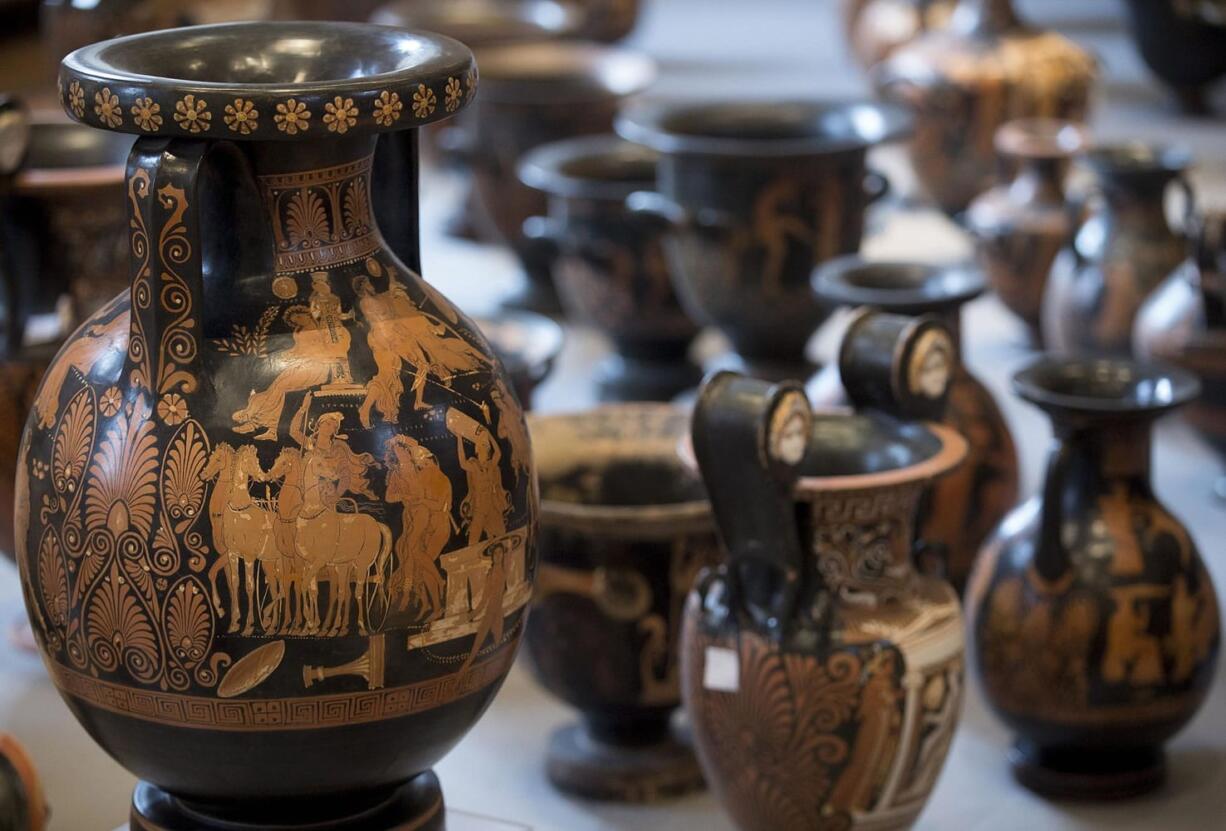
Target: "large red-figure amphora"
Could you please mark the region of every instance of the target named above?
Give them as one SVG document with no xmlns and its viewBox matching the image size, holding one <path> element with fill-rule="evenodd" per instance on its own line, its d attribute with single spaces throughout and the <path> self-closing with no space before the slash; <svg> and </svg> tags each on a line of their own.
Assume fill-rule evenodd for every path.
<svg viewBox="0 0 1226 831">
<path fill-rule="evenodd" d="M 141 780 L 133 803 L 136 828 L 442 828 L 442 795 L 430 768 L 480 717 L 512 663 L 535 568 L 535 490 L 526 427 L 503 371 L 474 325 L 418 276 L 415 129 L 464 107 L 475 94 L 477 70 L 467 47 L 446 38 L 363 24 L 231 24 L 161 32 L 98 43 L 65 58 L 58 87 L 67 112 L 90 126 L 138 134 L 126 175 L 132 287 L 84 323 L 54 361 L 39 392 L 24 436 L 17 481 L 18 557 L 29 612 L 53 680 L 90 735 Z"/>
</svg>

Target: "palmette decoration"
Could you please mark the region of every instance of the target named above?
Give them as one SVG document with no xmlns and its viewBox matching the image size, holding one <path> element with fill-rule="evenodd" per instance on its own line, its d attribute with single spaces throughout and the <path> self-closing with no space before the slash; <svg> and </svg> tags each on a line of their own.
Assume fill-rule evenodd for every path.
<svg viewBox="0 0 1226 831">
<path fill-rule="evenodd" d="M 415 176 L 413 144 L 375 134 L 445 116 L 445 106 L 389 120 L 380 101 L 444 98 L 451 82 L 476 77 L 470 54 L 456 42 L 359 25 L 205 26 L 189 33 L 218 55 L 272 54 L 283 37 L 342 43 L 385 69 L 368 79 L 349 71 L 346 57 L 290 57 L 275 70 L 291 77 L 345 77 L 269 92 L 230 67 L 204 66 L 224 93 L 174 80 L 182 33 L 139 36 L 89 47 L 65 60 L 64 76 L 91 95 L 103 77 L 125 113 L 131 99 L 184 117 L 143 126 L 87 110 L 76 117 L 96 126 L 145 133 L 130 157 L 126 187 L 132 287 L 85 322 L 46 373 L 24 436 L 17 482 L 19 562 L 30 616 L 53 679 L 78 717 L 113 755 L 142 778 L 132 810 L 136 827 L 221 827 L 218 810 L 247 822 L 346 829 L 368 817 L 428 830 L 442 826 L 442 797 L 430 768 L 487 705 L 513 660 L 535 569 L 535 502 L 531 454 L 521 409 L 481 333 L 414 272 L 420 256 L 398 178 L 371 174 L 383 164 Z M 240 99 L 247 121 L 204 118 Z M 330 752 L 311 756 L 302 749 L 326 741 Z M 311 806 L 322 793 L 332 794 L 327 812 Z M 375 217 L 393 220 L 385 239 Z"/>
</svg>

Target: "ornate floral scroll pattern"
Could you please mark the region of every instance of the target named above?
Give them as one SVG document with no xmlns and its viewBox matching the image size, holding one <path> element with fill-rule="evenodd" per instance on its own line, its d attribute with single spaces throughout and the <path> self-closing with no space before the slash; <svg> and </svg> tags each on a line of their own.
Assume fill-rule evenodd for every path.
<svg viewBox="0 0 1226 831">
<path fill-rule="evenodd" d="M 123 674 L 143 685 L 185 691 L 192 683 L 215 686 L 219 667 L 230 662 L 225 653 L 212 653 L 215 620 L 207 604 L 205 587 L 196 573 L 204 569 L 208 552 L 202 534 L 194 530 L 207 498 L 207 484 L 200 478 L 210 447 L 199 423 L 187 419 L 171 436 L 161 453 L 150 405 L 140 393 L 108 418 L 99 414 L 101 405 L 89 384 L 83 382 L 58 418 L 52 442 L 51 495 L 45 496 L 39 518 L 46 526 L 37 552 L 37 598 L 49 629 L 44 637 L 53 654 L 63 651 L 71 665 L 92 675 Z M 184 574 L 180 545 L 187 548 L 187 570 Z"/>
<path fill-rule="evenodd" d="M 696 719 L 703 724 L 704 758 L 721 768 L 719 779 L 725 790 L 725 802 L 744 827 L 768 827 L 782 831 L 802 830 L 841 831 L 852 828 L 852 818 L 846 811 L 830 809 L 829 798 L 849 764 L 866 664 L 858 651 L 838 651 L 825 658 L 782 652 L 755 634 L 742 633 L 740 641 L 740 690 L 735 693 L 692 689 L 689 699 L 701 710 Z M 699 659 L 708 642 L 698 637 L 692 658 Z"/>
<path fill-rule="evenodd" d="M 159 234 L 158 248 L 162 269 L 158 300 L 161 309 L 167 316 L 163 324 L 159 347 L 157 392 L 164 396 L 173 391 L 189 394 L 195 391 L 198 383 L 195 377 L 187 368 L 196 358 L 197 348 L 193 317 L 197 311 L 193 307 L 193 294 L 185 277 L 176 270 L 190 264 L 194 254 L 184 217 L 189 207 L 183 189 L 169 184 L 158 190 L 159 203 L 170 214 Z"/>
<path fill-rule="evenodd" d="M 153 430 L 153 423 L 146 418 L 148 412 L 141 412 L 136 408 L 143 407 L 143 400 L 138 400 L 131 410 L 117 416 L 105 434 L 93 458 L 89 469 L 90 483 L 85 500 L 85 525 L 92 529 L 106 529 L 117 539 L 130 529 L 147 537 L 152 529 L 156 500 L 157 443 Z"/>
<path fill-rule="evenodd" d="M 141 321 L 141 313 L 148 310 L 153 300 L 153 296 L 150 242 L 145 222 L 146 203 L 151 194 L 150 176 L 147 170 L 140 168 L 133 173 L 128 182 L 130 247 L 133 262 L 137 264 L 132 275 L 133 281 L 131 295 L 133 305 L 128 346 L 128 363 L 132 366 L 131 381 L 134 386 L 152 391 L 152 370 L 149 364 L 149 354 L 147 342 Z"/>
<path fill-rule="evenodd" d="M 151 171 L 139 166 L 128 179 L 129 241 L 133 265 L 130 322 L 114 317 L 128 332 L 127 354 L 131 372 L 126 393 L 113 381 L 91 386 L 88 369 L 79 363 L 57 381 L 56 398 L 68 398 L 61 412 L 47 407 L 48 459 L 23 462 L 44 465 L 45 490 L 38 499 L 39 520 L 45 527 L 33 563 L 30 599 L 38 605 L 44 641 L 53 657 L 90 676 L 127 684 L 181 691 L 195 684 L 213 688 L 230 656 L 213 650 L 215 621 L 201 577 L 211 551 L 196 524 L 205 512 L 208 484 L 201 478 L 211 443 L 188 408 L 198 382 L 192 368 L 197 356 L 198 325 L 190 272 L 195 258 L 185 189 L 171 182 L 153 191 Z M 148 343 L 145 328 L 156 314 L 158 343 Z M 160 218 L 155 241 L 148 224 L 154 215 Z"/>
<path fill-rule="evenodd" d="M 171 573 L 179 568 L 179 552 L 177 540 L 181 539 L 187 549 L 189 568 L 196 573 L 202 571 L 206 564 L 205 558 L 208 550 L 201 532 L 193 528 L 203 512 L 206 495 L 205 482 L 201 475 L 207 464 L 210 448 L 207 437 L 199 424 L 192 419 L 182 425 L 171 441 L 163 463 L 160 493 L 163 518 L 155 544 L 154 561 L 159 573 Z"/>
<path fill-rule="evenodd" d="M 68 577 L 66 565 L 58 538 L 52 528 L 46 528 L 39 548 L 38 561 L 38 577 L 48 621 L 62 634 L 67 625 L 68 617 Z"/>
<path fill-rule="evenodd" d="M 827 585 L 842 596 L 876 604 L 894 598 L 907 598 L 914 590 L 913 574 L 905 567 L 911 554 L 913 524 L 908 518 L 913 517 L 923 486 L 919 484 L 907 484 L 892 488 L 821 495 L 811 503 L 812 520 L 815 531 L 811 544 L 818 567 Z"/>
</svg>

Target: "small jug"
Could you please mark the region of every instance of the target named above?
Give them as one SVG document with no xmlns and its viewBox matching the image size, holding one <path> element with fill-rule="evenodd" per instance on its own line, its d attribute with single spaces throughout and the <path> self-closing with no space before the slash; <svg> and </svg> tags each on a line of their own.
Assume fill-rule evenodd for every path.
<svg viewBox="0 0 1226 831">
<path fill-rule="evenodd" d="M 682 689 L 706 779 L 742 831 L 809 831 L 816 827 L 898 829 L 910 826 L 931 792 L 954 734 L 962 701 L 963 637 L 958 595 L 943 581 L 916 573 L 910 553 L 917 507 L 928 482 L 959 465 L 967 443 L 949 427 L 896 420 L 882 413 L 813 413 L 799 384 L 774 385 L 724 371 L 710 378 L 700 393 L 694 417 L 693 445 L 727 553 L 727 563 L 700 576 L 688 600 L 682 638 Z"/>
</svg>

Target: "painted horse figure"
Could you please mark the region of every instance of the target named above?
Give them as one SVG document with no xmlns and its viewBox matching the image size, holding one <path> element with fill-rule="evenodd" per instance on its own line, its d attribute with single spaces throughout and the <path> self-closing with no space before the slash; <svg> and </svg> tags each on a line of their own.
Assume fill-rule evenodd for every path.
<svg viewBox="0 0 1226 831">
<path fill-rule="evenodd" d="M 369 630 L 369 589 L 382 581 L 392 550 L 391 529 L 372 517 L 358 512 L 354 500 L 318 499 L 319 483 L 308 476 L 309 454 L 294 448 L 285 448 L 278 456 L 268 474 L 268 479 L 278 479 L 282 482 L 277 504 L 277 544 L 286 561 L 284 593 L 280 601 L 288 606 L 291 597 L 295 601 L 292 627 L 304 625 L 308 631 L 323 630 L 327 635 L 347 634 L 352 605 L 356 605 L 359 632 L 366 635 Z M 319 607 L 319 582 L 329 583 L 328 607 L 322 620 Z M 326 466 L 317 466 L 313 477 L 331 479 Z M 342 513 L 335 508 L 339 501 L 349 502 L 353 510 Z"/>
<path fill-rule="evenodd" d="M 230 596 L 230 633 L 238 632 L 240 627 L 240 563 L 242 567 L 242 582 L 247 601 L 247 619 L 242 634 L 253 635 L 258 610 L 263 631 L 270 632 L 277 627 L 258 603 L 257 566 L 261 566 L 270 589 L 275 591 L 280 584 L 283 564 L 274 539 L 274 515 L 256 502 L 250 494 L 250 481 L 266 481 L 254 447 L 244 446 L 236 449 L 223 442 L 215 448 L 199 477 L 204 481 L 217 480 L 208 505 L 214 541 L 219 557 L 208 574 L 214 605 L 220 615 L 225 613 L 217 587 L 218 572 L 225 569 Z"/>
<path fill-rule="evenodd" d="M 330 585 L 328 608 L 323 623 L 323 633 L 330 635 L 344 635 L 348 632 L 351 603 L 356 606 L 358 629 L 361 635 L 369 634 L 369 592 L 375 584 L 383 581 L 393 546 L 390 528 L 372 517 L 358 512 L 341 512 L 334 508 L 322 510 L 314 515 L 300 514 L 297 520 L 296 546 L 299 554 L 307 563 L 307 572 L 311 577 L 308 588 L 313 604 L 318 608 L 318 582 L 325 579 Z"/>
</svg>

